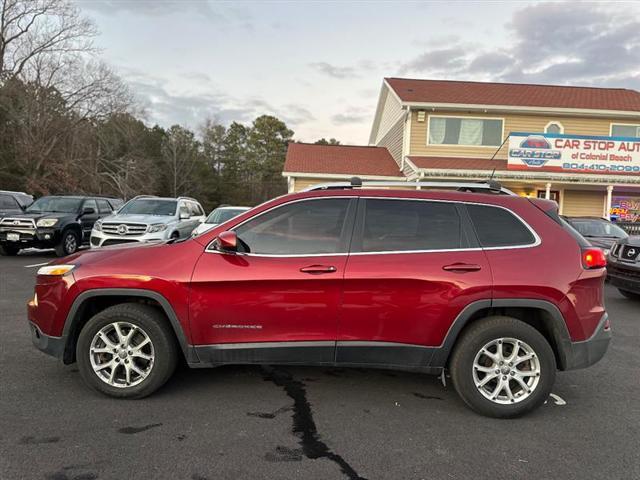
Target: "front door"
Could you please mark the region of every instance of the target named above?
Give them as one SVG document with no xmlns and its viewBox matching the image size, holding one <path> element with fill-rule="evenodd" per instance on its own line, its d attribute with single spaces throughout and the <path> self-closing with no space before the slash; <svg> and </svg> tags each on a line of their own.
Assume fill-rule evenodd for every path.
<svg viewBox="0 0 640 480">
<path fill-rule="evenodd" d="M 352 251 L 346 268 L 343 304 L 338 336 L 337 359 L 338 363 L 393 365 L 428 366 L 435 348 L 440 345 L 456 316 L 472 301 L 491 299 L 491 273 L 485 254 L 480 248 L 462 207 L 453 202 L 399 199 L 362 199 L 355 228 Z"/>
<path fill-rule="evenodd" d="M 199 259 L 192 278 L 192 290 L 190 302 L 192 339 L 202 360 L 216 363 L 330 363 L 334 360 L 338 318 L 348 246 L 353 227 L 356 200 L 341 198 L 324 198 L 296 201 L 276 207 L 249 220 L 234 228 L 240 245 L 238 253 L 227 253 L 208 249 Z"/>
<path fill-rule="evenodd" d="M 82 213 L 80 220 L 83 234 L 82 242 L 86 244 L 89 240 L 94 223 L 98 220 L 99 216 L 99 212 L 96 200 L 92 199 L 86 199 L 83 204 L 81 212 L 82 212 L 87 208 L 92 208 L 95 213 Z"/>
</svg>

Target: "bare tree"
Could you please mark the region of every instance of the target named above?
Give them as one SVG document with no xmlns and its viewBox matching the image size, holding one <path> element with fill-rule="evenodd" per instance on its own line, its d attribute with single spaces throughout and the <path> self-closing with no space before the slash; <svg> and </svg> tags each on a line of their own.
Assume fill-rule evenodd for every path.
<svg viewBox="0 0 640 480">
<path fill-rule="evenodd" d="M 192 132 L 178 125 L 174 125 L 168 130 L 161 148 L 162 160 L 166 167 L 166 173 L 170 189 L 172 196 L 178 196 L 190 190 L 190 183 L 192 182 L 194 173 L 199 160 L 199 145 Z"/>
<path fill-rule="evenodd" d="M 81 14 L 80 10 L 68 0 L 0 0 L 0 79 L 6 80 L 17 77 L 24 77 L 26 73 L 44 57 L 56 57 L 62 61 L 70 56 L 94 51 L 93 38 L 97 33 L 97 29 L 91 20 Z"/>
</svg>

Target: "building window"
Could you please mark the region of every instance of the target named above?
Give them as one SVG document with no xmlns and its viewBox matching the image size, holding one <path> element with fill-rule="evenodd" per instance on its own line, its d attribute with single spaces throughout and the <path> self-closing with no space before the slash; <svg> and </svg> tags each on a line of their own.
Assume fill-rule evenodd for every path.
<svg viewBox="0 0 640 480">
<path fill-rule="evenodd" d="M 500 146 L 502 142 L 503 123 L 503 119 L 483 119 L 464 117 L 451 117 L 429 116 L 428 137 L 428 145 L 453 145 L 476 146 Z"/>
<path fill-rule="evenodd" d="M 545 129 L 545 133 L 554 134 L 563 134 L 564 132 L 564 128 L 561 123 L 557 122 L 550 122 L 546 125 Z"/>
<path fill-rule="evenodd" d="M 636 137 L 634 138 L 640 137 L 640 125 L 626 124 L 611 124 L 611 136 L 618 137 Z"/>
</svg>

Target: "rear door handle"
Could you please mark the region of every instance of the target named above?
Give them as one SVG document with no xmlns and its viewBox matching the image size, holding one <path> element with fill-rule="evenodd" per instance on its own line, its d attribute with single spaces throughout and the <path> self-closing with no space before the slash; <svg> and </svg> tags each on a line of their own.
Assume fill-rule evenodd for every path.
<svg viewBox="0 0 640 480">
<path fill-rule="evenodd" d="M 316 265 L 309 266 L 300 268 L 300 271 L 304 273 L 315 274 L 319 274 L 332 273 L 337 271 L 336 266 Z"/>
<path fill-rule="evenodd" d="M 481 270 L 481 266 L 476 264 L 454 263 L 455 264 L 446 265 L 442 267 L 443 270 L 448 271 L 459 273 L 473 272 Z"/>
</svg>

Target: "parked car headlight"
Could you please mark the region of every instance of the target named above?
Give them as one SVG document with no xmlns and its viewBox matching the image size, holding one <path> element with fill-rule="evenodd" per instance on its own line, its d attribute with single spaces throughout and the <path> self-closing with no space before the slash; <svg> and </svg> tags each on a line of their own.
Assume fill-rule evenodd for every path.
<svg viewBox="0 0 640 480">
<path fill-rule="evenodd" d="M 51 227 L 55 225 L 58 221 L 58 219 L 40 219 L 39 221 L 38 219 L 36 226 L 39 227 Z"/>
<path fill-rule="evenodd" d="M 610 254 L 610 249 L 604 249 L 603 252 L 604 250 L 604 255 L 607 256 Z"/>
<path fill-rule="evenodd" d="M 97 220 L 94 224 L 93 229 L 94 229 L 99 232 L 103 231 L 102 230 L 102 222 L 101 220 Z"/>
<path fill-rule="evenodd" d="M 161 232 L 166 230 L 167 229 L 167 225 L 165 224 L 152 224 L 149 228 L 148 232 L 151 233 Z"/>
</svg>

